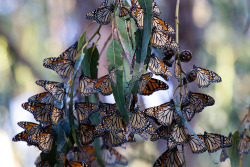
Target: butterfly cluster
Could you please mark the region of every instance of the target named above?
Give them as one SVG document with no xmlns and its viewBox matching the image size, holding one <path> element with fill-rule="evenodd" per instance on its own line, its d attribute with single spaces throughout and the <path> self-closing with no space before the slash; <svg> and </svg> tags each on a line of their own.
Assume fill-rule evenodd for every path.
<svg viewBox="0 0 250 167">
<path fill-rule="evenodd" d="M 184 145 L 189 145 L 191 150 L 195 155 L 207 151 L 211 153 L 231 146 L 232 142 L 229 137 L 214 133 L 194 134 L 187 126 L 188 122 L 207 107 L 214 105 L 215 101 L 212 97 L 206 94 L 191 91 L 188 87 L 191 82 L 196 81 L 199 88 L 207 88 L 211 83 L 221 82 L 221 77 L 214 72 L 194 65 L 192 69 L 185 73 L 180 63 L 187 63 L 193 58 L 190 51 L 185 50 L 179 53 L 179 44 L 172 39 L 171 34 L 175 33 L 174 28 L 160 18 L 161 11 L 154 0 L 152 4 L 151 31 L 148 46 L 150 52 L 145 61 L 141 63 L 138 71 L 138 61 L 139 49 L 134 40 L 134 35 L 131 28 L 131 20 L 135 22 L 135 27 L 139 31 L 143 30 L 145 10 L 137 0 L 131 0 L 131 7 L 119 0 L 106 0 L 96 9 L 86 14 L 86 18 L 91 19 L 101 25 L 114 24 L 116 16 L 123 19 L 133 52 L 133 56 L 128 57 L 132 60 L 125 65 L 117 67 L 111 63 L 108 74 L 98 78 L 89 75 L 83 68 L 78 70 L 80 64 L 84 66 L 83 59 L 78 59 L 86 46 L 81 38 L 59 56 L 44 59 L 43 66 L 56 72 L 66 82 L 59 82 L 43 80 L 39 80 L 35 83 L 44 88 L 45 92 L 30 97 L 21 107 L 30 112 L 38 123 L 26 122 L 21 122 L 17 124 L 25 130 L 13 137 L 13 141 L 24 141 L 29 145 L 35 146 L 42 151 L 35 166 L 42 167 L 47 167 L 59 164 L 69 167 L 96 166 L 100 159 L 106 165 L 111 166 L 128 164 L 128 160 L 115 149 L 115 147 L 125 148 L 126 144 L 137 141 L 135 135 L 139 135 L 145 140 L 149 139 L 153 142 L 164 139 L 168 149 L 154 162 L 153 167 L 180 167 L 185 164 L 178 149 Z M 165 91 L 169 89 L 167 82 L 171 81 L 176 78 L 180 83 L 176 89 L 184 87 L 185 93 L 181 94 L 180 103 L 173 94 L 173 99 L 157 106 L 141 109 L 142 104 L 138 101 L 138 96 L 149 96 L 159 91 Z M 105 103 L 98 100 L 98 95 L 107 96 L 121 94 L 116 103 Z M 163 56 L 153 53 L 153 48 L 163 50 Z M 101 146 L 98 153 L 95 141 L 100 142 Z M 121 77 L 126 67 L 129 67 L 125 76 Z M 155 79 L 154 75 L 162 76 L 163 80 Z M 125 106 L 121 106 L 120 100 L 126 102 Z M 115 89 L 124 81 L 120 90 Z M 171 70 L 173 63 L 175 67 Z M 123 58 L 123 54 L 119 55 Z M 125 109 L 125 113 L 121 110 Z"/>
</svg>

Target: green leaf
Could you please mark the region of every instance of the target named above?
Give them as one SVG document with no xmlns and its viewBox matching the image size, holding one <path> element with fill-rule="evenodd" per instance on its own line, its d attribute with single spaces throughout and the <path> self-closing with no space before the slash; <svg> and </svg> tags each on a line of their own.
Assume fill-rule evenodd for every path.
<svg viewBox="0 0 250 167">
<path fill-rule="evenodd" d="M 112 64 L 110 65 L 116 68 L 119 67 L 123 65 L 122 50 L 122 48 L 118 41 L 114 40 L 110 43 L 110 44 L 107 50 L 107 60 Z"/>
<path fill-rule="evenodd" d="M 86 41 L 86 30 L 81 36 L 78 41 L 78 45 L 77 50 L 79 53 L 84 45 L 85 45 Z"/>
<path fill-rule="evenodd" d="M 118 25 L 119 26 L 117 26 L 120 32 L 121 36 L 122 39 L 121 39 L 125 46 L 125 48 L 128 52 L 129 50 L 130 55 L 133 56 L 134 50 L 132 49 L 132 45 L 128 32 L 126 28 L 126 20 L 125 22 L 124 18 L 118 17 L 117 19 Z M 132 41 L 134 45 L 135 42 L 134 34 L 135 32 L 135 21 L 132 19 L 130 19 L 131 27 L 132 37 Z"/>
<path fill-rule="evenodd" d="M 73 78 L 75 78 L 75 77 L 80 66 L 85 56 L 85 53 L 81 53 L 77 59 L 74 66 Z"/>
<path fill-rule="evenodd" d="M 231 137 L 232 142 L 232 146 L 228 148 L 228 155 L 230 159 L 231 165 L 232 167 L 236 167 L 239 166 L 240 156 L 238 149 L 238 147 L 240 140 L 239 131 L 236 131 L 236 133 L 235 131 Z"/>
<path fill-rule="evenodd" d="M 85 76 L 87 76 L 93 79 L 96 79 L 97 78 L 97 74 L 98 70 L 97 68 L 99 59 L 99 53 L 97 48 L 93 46 L 88 49 L 87 50 L 82 63 L 82 70 Z"/>
<path fill-rule="evenodd" d="M 117 70 L 115 71 L 116 77 L 117 82 L 115 86 L 111 81 L 112 90 L 117 107 L 122 117 L 123 121 L 127 124 L 129 123 L 129 117 L 127 112 L 125 99 L 126 99 L 125 93 L 124 90 L 124 84 L 125 84 L 123 79 L 124 75 L 123 76 L 123 71 Z M 111 69 L 115 67 L 109 66 L 109 69 Z"/>
<path fill-rule="evenodd" d="M 139 2 L 141 6 L 144 10 L 143 31 L 142 45 L 141 56 L 141 60 L 140 62 L 144 61 L 146 57 L 148 48 L 149 41 L 150 41 L 152 27 L 151 29 L 152 8 L 152 0 L 140 0 L 137 2 Z"/>
<path fill-rule="evenodd" d="M 93 143 L 94 148 L 98 163 L 101 167 L 104 167 L 104 164 L 102 159 L 101 150 L 99 138 L 96 138 L 94 141 L 94 145 Z"/>
</svg>

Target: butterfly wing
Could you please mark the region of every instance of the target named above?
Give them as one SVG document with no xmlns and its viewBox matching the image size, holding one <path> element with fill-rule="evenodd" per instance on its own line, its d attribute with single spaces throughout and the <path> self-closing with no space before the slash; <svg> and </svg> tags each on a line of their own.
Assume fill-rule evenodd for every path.
<svg viewBox="0 0 250 167">
<path fill-rule="evenodd" d="M 61 54 L 60 53 L 59 58 L 64 59 L 70 60 L 75 62 L 76 54 L 77 56 L 78 41 L 77 41 L 72 45 L 65 51 Z"/>
<path fill-rule="evenodd" d="M 81 144 L 81 145 L 85 146 L 83 145 L 87 145 L 93 142 L 95 138 L 94 131 L 94 126 L 89 125 L 85 124 L 80 124 L 79 129 L 79 131 L 78 138 Z"/>
<path fill-rule="evenodd" d="M 51 69 L 57 72 L 57 73 L 60 77 L 64 79 L 67 78 L 74 68 L 74 62 L 72 60 L 64 59 L 59 58 L 61 57 L 56 58 L 52 57 L 53 58 L 48 58 L 44 59 L 43 64 L 44 67 Z"/>
<path fill-rule="evenodd" d="M 174 34 L 175 32 L 173 27 L 172 27 L 164 21 L 163 20 L 159 18 L 154 16 L 153 18 L 152 16 L 152 27 L 156 27 L 157 31 L 161 31 L 169 34 Z"/>
<path fill-rule="evenodd" d="M 188 141 L 189 147 L 190 145 L 191 151 L 195 154 L 197 154 L 205 152 L 207 150 L 205 145 L 202 141 L 197 139 L 194 135 L 190 135 Z"/>
<path fill-rule="evenodd" d="M 104 162 L 104 164 L 109 166 L 113 166 L 117 164 L 124 165 L 126 166 L 128 164 L 128 160 L 114 149 L 111 147 L 107 145 L 104 145 L 102 148 L 102 158 Z"/>
<path fill-rule="evenodd" d="M 97 104 L 91 103 L 82 102 L 78 103 L 76 102 L 75 104 L 75 108 L 77 116 L 79 122 L 82 123 L 86 122 L 90 115 L 95 112 L 99 110 L 99 106 Z"/>
<path fill-rule="evenodd" d="M 108 95 L 112 94 L 111 80 L 109 79 L 109 75 L 106 75 L 102 77 L 97 80 L 94 85 L 94 89 L 95 89 L 103 95 L 106 96 L 104 95 Z"/>
<path fill-rule="evenodd" d="M 63 110 L 56 107 L 54 107 L 52 112 L 51 115 L 51 123 L 52 121 L 53 125 L 57 125 L 59 122 L 59 121 L 63 119 L 64 115 L 64 114 Z"/>
<path fill-rule="evenodd" d="M 44 93 L 40 93 L 33 96 L 28 99 L 28 102 L 43 103 L 47 103 L 54 104 L 54 100 L 52 96 L 49 92 L 42 92 Z"/>
<path fill-rule="evenodd" d="M 90 78 L 86 76 L 81 75 L 79 79 L 79 87 L 78 92 L 83 96 L 88 96 L 94 93 L 95 93 L 94 88 L 94 81 Z"/>
<path fill-rule="evenodd" d="M 177 147 L 172 148 L 174 149 L 169 149 L 164 152 L 156 161 L 153 166 L 154 167 L 183 167 L 184 165 L 184 163 L 178 150 Z"/>
<path fill-rule="evenodd" d="M 165 82 L 152 78 L 152 80 L 151 78 L 145 87 L 144 88 L 142 92 L 141 90 L 140 92 L 141 88 L 140 86 L 139 89 L 138 94 L 143 95 L 150 95 L 159 90 L 167 90 L 169 88 L 167 84 Z"/>
<path fill-rule="evenodd" d="M 194 68 L 197 72 L 197 79 L 196 77 L 198 87 L 200 88 L 204 88 L 208 87 L 211 83 L 221 82 L 222 81 L 220 76 L 214 72 L 203 68 L 194 66 Z"/>
</svg>

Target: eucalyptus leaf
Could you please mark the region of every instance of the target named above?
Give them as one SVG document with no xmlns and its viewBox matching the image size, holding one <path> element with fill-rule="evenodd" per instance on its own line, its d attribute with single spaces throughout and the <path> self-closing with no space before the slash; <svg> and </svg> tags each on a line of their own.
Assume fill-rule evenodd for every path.
<svg viewBox="0 0 250 167">
<path fill-rule="evenodd" d="M 144 61 L 146 57 L 148 48 L 149 41 L 150 41 L 152 27 L 151 29 L 152 8 L 152 0 L 138 0 L 138 1 L 143 9 L 144 9 L 144 13 L 143 28 L 143 33 L 141 55 L 141 60 L 140 62 Z"/>
<path fill-rule="evenodd" d="M 116 68 L 122 66 L 123 64 L 122 51 L 123 53 L 122 48 L 119 42 L 115 40 L 113 40 L 110 44 L 107 50 L 107 60 L 112 64 L 110 65 Z"/>
<path fill-rule="evenodd" d="M 99 54 L 98 49 L 95 47 L 93 46 L 88 49 L 87 50 L 82 63 L 82 71 L 84 74 L 84 75 L 89 77 L 93 79 L 96 79 L 97 77 L 98 68 L 97 68 L 100 55 L 99 57 Z"/>
<path fill-rule="evenodd" d="M 74 79 L 76 75 L 79 68 L 80 67 L 83 60 L 85 56 L 85 53 L 81 53 L 77 59 L 75 63 L 73 75 L 73 77 Z"/>
<path fill-rule="evenodd" d="M 86 30 L 81 36 L 78 41 L 78 45 L 77 50 L 79 53 L 84 45 L 85 45 L 86 41 Z"/>
<path fill-rule="evenodd" d="M 94 144 L 93 144 L 95 152 L 97 159 L 98 162 L 101 167 L 104 167 L 104 164 L 102 158 L 101 151 L 100 142 L 99 138 L 97 138 L 94 140 Z"/>
<path fill-rule="evenodd" d="M 236 133 L 235 131 L 231 137 L 232 142 L 232 146 L 228 148 L 228 155 L 230 159 L 231 165 L 232 167 L 236 167 L 239 166 L 240 156 L 239 152 L 238 147 L 240 140 L 240 138 L 239 131 L 236 131 Z"/>
<path fill-rule="evenodd" d="M 116 103 L 118 109 L 122 117 L 123 121 L 127 124 L 129 123 L 129 118 L 126 107 L 126 102 L 125 100 L 126 98 L 124 90 L 124 84 L 125 84 L 123 79 L 124 75 L 123 76 L 123 71 L 117 70 L 115 71 L 116 77 L 116 85 L 113 85 L 115 84 L 111 82 L 112 90 Z M 110 68 L 113 68 L 111 65 Z"/>
</svg>

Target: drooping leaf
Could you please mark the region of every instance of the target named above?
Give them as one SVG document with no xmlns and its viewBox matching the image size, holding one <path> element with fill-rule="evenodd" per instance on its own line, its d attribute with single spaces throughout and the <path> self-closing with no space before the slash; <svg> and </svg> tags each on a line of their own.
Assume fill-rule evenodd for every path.
<svg viewBox="0 0 250 167">
<path fill-rule="evenodd" d="M 78 45 L 77 50 L 79 53 L 84 45 L 85 45 L 86 41 L 86 30 L 81 36 L 78 41 Z"/>
<path fill-rule="evenodd" d="M 117 20 L 118 24 L 117 28 L 119 29 L 121 36 L 122 39 L 121 39 L 124 44 L 125 48 L 130 54 L 130 56 L 132 55 L 133 57 L 134 50 L 132 48 L 132 44 L 130 39 L 129 34 L 126 27 L 126 20 L 125 20 L 122 18 L 118 17 Z M 134 46 L 135 40 L 135 35 L 134 37 L 135 29 L 135 21 L 132 19 L 130 19 L 131 26 L 129 27 L 132 29 L 130 29 L 132 33 L 132 40 Z"/>
<path fill-rule="evenodd" d="M 111 66 L 117 68 L 123 65 L 122 50 L 122 48 L 118 41 L 114 40 L 110 43 L 110 44 L 107 50 L 107 59 L 111 64 Z"/>
<path fill-rule="evenodd" d="M 143 36 L 142 45 L 141 56 L 141 60 L 140 62 L 144 61 L 146 57 L 148 48 L 149 41 L 150 41 L 152 27 L 151 29 L 152 8 L 152 0 L 140 0 L 137 2 L 139 2 L 141 6 L 144 10 L 144 14 L 143 27 Z"/>
<path fill-rule="evenodd" d="M 78 70 L 81 65 L 82 62 L 85 56 L 85 53 L 81 53 L 77 59 L 75 63 L 73 75 L 73 78 L 75 78 Z"/>
<path fill-rule="evenodd" d="M 228 155 L 230 159 L 231 165 L 232 167 L 236 167 L 239 166 L 240 156 L 238 149 L 239 141 L 240 143 L 240 138 L 239 131 L 236 131 L 236 133 L 235 131 L 231 137 L 232 142 L 232 146 L 228 148 Z"/>
<path fill-rule="evenodd" d="M 100 142 L 99 138 L 96 138 L 94 141 L 94 145 L 93 143 L 94 148 L 98 163 L 101 167 L 104 167 L 104 162 L 103 164 L 101 152 Z"/>
<path fill-rule="evenodd" d="M 126 107 L 126 103 L 125 98 L 126 98 L 124 88 L 124 81 L 123 76 L 124 78 L 123 71 L 116 69 L 115 73 L 116 75 L 116 84 L 114 85 L 115 84 L 111 82 L 112 90 L 117 107 L 122 117 L 123 120 L 127 125 L 129 121 L 129 118 Z M 108 68 L 112 69 L 113 67 L 111 66 Z"/>
<path fill-rule="evenodd" d="M 97 68 L 99 59 L 99 53 L 97 48 L 93 46 L 88 49 L 87 48 L 86 55 L 84 57 L 82 64 L 82 70 L 85 76 L 87 76 L 93 79 L 96 79 L 97 78 L 97 74 L 98 70 Z"/>
</svg>

